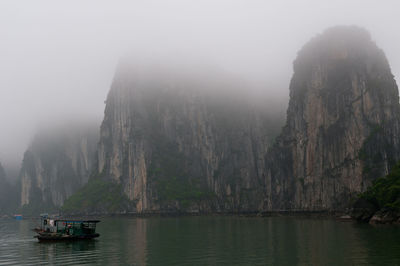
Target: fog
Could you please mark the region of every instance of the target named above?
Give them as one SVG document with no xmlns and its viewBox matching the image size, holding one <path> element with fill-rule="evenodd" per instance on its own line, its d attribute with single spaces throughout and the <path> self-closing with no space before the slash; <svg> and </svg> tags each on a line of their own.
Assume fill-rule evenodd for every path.
<svg viewBox="0 0 400 266">
<path fill-rule="evenodd" d="M 0 6 L 0 161 L 5 165 L 18 165 L 35 132 L 44 124 L 49 125 L 63 121 L 79 119 L 89 119 L 100 123 L 104 109 L 104 103 L 119 59 L 127 53 L 143 58 L 163 58 L 169 60 L 183 58 L 187 60 L 215 66 L 246 80 L 255 88 L 253 92 L 266 98 L 266 105 L 275 99 L 285 101 L 288 96 L 288 88 L 292 71 L 292 64 L 298 50 L 312 37 L 329 27 L 337 25 L 358 25 L 369 30 L 373 39 L 386 53 L 395 76 L 400 76 L 400 32 L 399 1 L 344 0 L 340 1 L 233 1 L 204 0 L 192 1 L 185 0 L 179 1 L 31 1 L 1 0 Z"/>
</svg>

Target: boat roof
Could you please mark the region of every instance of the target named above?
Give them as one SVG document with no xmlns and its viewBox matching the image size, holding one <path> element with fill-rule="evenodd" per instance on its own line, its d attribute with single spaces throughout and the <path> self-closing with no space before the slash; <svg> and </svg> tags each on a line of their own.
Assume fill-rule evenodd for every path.
<svg viewBox="0 0 400 266">
<path fill-rule="evenodd" d="M 55 221 L 59 222 L 58 221 L 70 223 L 97 223 L 101 221 L 99 220 L 74 220 L 58 219 L 53 220 Z"/>
</svg>

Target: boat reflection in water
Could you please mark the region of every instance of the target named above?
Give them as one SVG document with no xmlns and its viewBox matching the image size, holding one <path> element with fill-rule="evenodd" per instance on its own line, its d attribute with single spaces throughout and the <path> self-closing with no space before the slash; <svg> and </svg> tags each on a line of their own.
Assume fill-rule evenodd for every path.
<svg viewBox="0 0 400 266">
<path fill-rule="evenodd" d="M 101 221 L 97 220 L 83 220 L 61 219 L 51 219 L 46 213 L 41 215 L 40 227 L 33 229 L 37 234 L 35 237 L 40 241 L 52 241 L 75 240 L 84 240 L 98 238 L 100 235 L 94 231 L 96 231 L 96 224 Z"/>
</svg>

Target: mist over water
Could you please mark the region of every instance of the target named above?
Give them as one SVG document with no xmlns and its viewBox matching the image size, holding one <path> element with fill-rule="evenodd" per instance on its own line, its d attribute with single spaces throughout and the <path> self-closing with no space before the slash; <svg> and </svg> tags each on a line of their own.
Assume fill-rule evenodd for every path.
<svg viewBox="0 0 400 266">
<path fill-rule="evenodd" d="M 100 125 L 103 115 L 105 101 L 118 61 L 126 55 L 137 59 L 139 67 L 141 61 L 159 61 L 172 66 L 182 61 L 219 69 L 246 81 L 249 85 L 245 89 L 260 105 L 273 106 L 280 111 L 286 108 L 290 78 L 292 74 L 292 63 L 298 51 L 308 40 L 328 27 L 339 25 L 357 25 L 367 29 L 380 48 L 385 51 L 395 77 L 400 76 L 400 33 L 397 28 L 400 23 L 398 13 L 400 5 L 399 1 L 316 1 L 180 1 L 0 1 L 0 123 L 0 160 L 6 168 L 16 168 L 21 162 L 22 156 L 36 132 L 45 126 L 49 128 L 72 121 L 94 121 Z"/>
</svg>

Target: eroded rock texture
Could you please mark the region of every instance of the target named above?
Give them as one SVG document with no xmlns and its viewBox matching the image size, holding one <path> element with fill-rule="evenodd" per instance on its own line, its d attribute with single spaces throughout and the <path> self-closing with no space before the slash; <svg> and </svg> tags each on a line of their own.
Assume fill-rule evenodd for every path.
<svg viewBox="0 0 400 266">
<path fill-rule="evenodd" d="M 287 210 L 291 211 L 344 210 L 355 196 L 366 189 L 373 179 L 386 175 L 394 163 L 399 160 L 399 100 L 397 86 L 384 53 L 376 45 L 365 30 L 355 27 L 335 27 L 314 38 L 300 50 L 294 64 L 294 72 L 290 86 L 290 96 L 286 125 L 274 144 L 270 145 L 280 126 L 279 119 L 251 105 L 247 99 L 245 83 L 223 73 L 206 71 L 200 68 L 162 66 L 134 64 L 127 61 L 120 64 L 107 99 L 104 119 L 101 126 L 95 177 L 114 181 L 121 185 L 123 192 L 133 205 L 128 211 L 144 212 L 207 211 L 234 211 L 242 212 Z M 28 202 L 30 188 L 41 188 L 42 198 L 51 197 L 56 205 L 74 189 L 65 184 L 67 191 L 53 195 L 46 182 L 57 182 L 43 177 L 41 165 L 48 160 L 38 162 L 31 158 L 41 158 L 27 153 L 25 166 L 34 178 L 26 178 L 25 184 L 29 189 L 23 187 L 23 202 Z"/>
<path fill-rule="evenodd" d="M 309 210 L 344 209 L 353 197 L 370 185 L 372 179 L 386 175 L 393 163 L 399 160 L 399 104 L 398 89 L 387 60 L 382 50 L 377 47 L 365 30 L 355 27 L 335 27 L 314 38 L 301 49 L 294 63 L 294 73 L 290 86 L 290 99 L 287 115 L 287 123 L 274 148 L 267 156 L 267 168 L 268 174 L 266 180 L 267 197 L 263 209 L 272 210 L 282 209 L 289 210 Z"/>
<path fill-rule="evenodd" d="M 167 67 L 152 67 L 138 69 L 127 63 L 122 63 L 118 70 L 106 103 L 105 117 L 101 129 L 98 157 L 98 171 L 101 175 L 123 184 L 124 192 L 134 204 L 134 209 L 139 212 L 154 211 L 253 211 L 261 208 L 265 167 L 264 159 L 268 144 L 277 129 L 276 122 L 263 116 L 262 112 L 257 113 L 238 91 L 243 90 L 241 82 L 220 73 L 205 73 L 200 70 L 177 69 L 172 70 Z"/>
<path fill-rule="evenodd" d="M 98 141 L 98 127 L 81 123 L 78 125 L 70 125 L 60 128 L 49 130 L 45 130 L 37 134 L 28 150 L 25 152 L 21 170 L 21 206 L 28 205 L 33 209 L 38 206 L 47 207 L 61 206 L 66 198 L 70 196 L 87 182 L 94 165 L 96 148 Z"/>
</svg>

